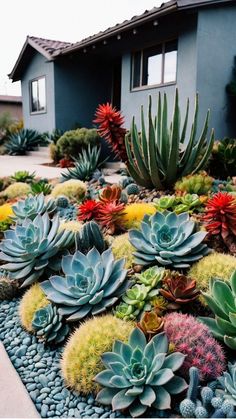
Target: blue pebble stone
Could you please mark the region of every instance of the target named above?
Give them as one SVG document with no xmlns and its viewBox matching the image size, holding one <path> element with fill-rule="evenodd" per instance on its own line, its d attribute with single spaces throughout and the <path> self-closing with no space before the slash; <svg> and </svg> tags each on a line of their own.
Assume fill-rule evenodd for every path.
<svg viewBox="0 0 236 419">
<path fill-rule="evenodd" d="M 40 392 L 43 393 L 43 392 L 48 393 L 50 393 L 50 388 L 48 387 L 44 387 L 42 388 L 41 388 Z"/>
<path fill-rule="evenodd" d="M 29 393 L 31 398 L 32 398 L 33 401 L 36 401 L 37 397 L 39 394 L 39 390 L 35 389 L 37 390 L 32 391 Z"/>
<path fill-rule="evenodd" d="M 37 401 L 40 402 L 41 402 L 47 397 L 47 393 L 43 393 L 41 394 L 37 397 Z"/>
<path fill-rule="evenodd" d="M 68 415 L 69 417 L 73 417 L 74 415 L 74 409 L 70 408 L 72 409 L 69 409 Z"/>
<path fill-rule="evenodd" d="M 21 359 L 17 358 L 15 361 L 15 367 L 18 368 L 23 365 L 23 361 Z"/>
<path fill-rule="evenodd" d="M 35 364 L 35 368 L 37 369 L 41 368 L 44 369 L 46 366 L 44 363 L 40 362 L 36 362 Z"/>
<path fill-rule="evenodd" d="M 85 410 L 86 411 L 86 415 L 89 416 L 90 416 L 94 413 L 94 409 L 92 408 Z"/>
<path fill-rule="evenodd" d="M 64 399 L 64 398 L 62 393 L 59 393 L 55 394 L 53 398 L 55 399 L 53 400 L 59 400 L 59 401 Z"/>
<path fill-rule="evenodd" d="M 26 387 L 28 391 L 32 391 L 36 389 L 36 384 L 35 383 L 31 383 L 33 384 L 26 385 Z"/>
<path fill-rule="evenodd" d="M 77 404 L 77 408 L 80 410 L 84 410 L 86 406 L 87 406 L 85 402 L 80 402 Z"/>
<path fill-rule="evenodd" d="M 47 387 L 48 380 L 46 376 L 47 375 L 44 375 L 40 374 L 39 377 L 39 381 L 43 387 Z"/>
<path fill-rule="evenodd" d="M 55 415 L 55 411 L 54 410 L 52 411 L 48 411 L 47 413 L 47 417 L 54 417 Z"/>
<path fill-rule="evenodd" d="M 74 417 L 76 418 L 80 418 L 80 413 L 78 409 L 74 409 Z"/>
<path fill-rule="evenodd" d="M 41 360 L 41 356 L 38 354 L 36 354 L 33 359 L 34 359 L 35 362 L 39 362 Z"/>
<path fill-rule="evenodd" d="M 41 403 L 36 403 L 36 407 L 39 412 L 40 412 L 41 408 Z"/>
<path fill-rule="evenodd" d="M 26 345 L 29 346 L 31 343 L 31 337 L 27 337 L 25 338 L 24 338 L 22 342 L 24 344 L 22 345 Z"/>
<path fill-rule="evenodd" d="M 64 404 L 61 402 L 62 403 L 58 403 L 56 406 L 56 407 L 58 411 L 63 412 L 64 408 Z"/>
<path fill-rule="evenodd" d="M 41 410 L 41 415 L 43 418 L 48 416 L 47 415 L 48 410 L 49 410 L 47 405 L 43 404 Z"/>
<path fill-rule="evenodd" d="M 66 397 L 70 395 L 70 393 L 68 389 L 66 388 L 65 387 L 62 391 L 62 394 Z"/>
<path fill-rule="evenodd" d="M 89 396 L 88 400 L 87 401 L 88 404 L 91 405 L 93 404 L 95 400 L 93 396 Z"/>
<path fill-rule="evenodd" d="M 103 414 L 104 413 L 104 409 L 100 407 L 94 407 L 95 412 L 98 414 Z"/>
</svg>

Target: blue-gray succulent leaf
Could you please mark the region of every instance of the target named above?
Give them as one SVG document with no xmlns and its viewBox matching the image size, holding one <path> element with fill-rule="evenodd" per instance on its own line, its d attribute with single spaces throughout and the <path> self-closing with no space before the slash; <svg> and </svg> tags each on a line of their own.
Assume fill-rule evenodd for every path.
<svg viewBox="0 0 236 419">
<path fill-rule="evenodd" d="M 117 389 L 109 388 L 105 388 L 101 390 L 100 390 L 96 397 L 96 401 L 105 405 L 110 405 L 112 404 L 112 400 L 115 395 L 116 395 L 119 390 Z"/>
<path fill-rule="evenodd" d="M 105 386 L 106 387 L 112 388 L 117 387 L 111 384 L 111 380 L 114 375 L 112 371 L 110 370 L 103 370 L 95 376 L 94 380 L 101 385 Z"/>
<path fill-rule="evenodd" d="M 165 333 L 166 332 L 162 332 L 153 337 L 152 341 L 154 346 L 155 353 L 168 353 L 169 344 L 168 341 L 167 337 Z"/>
<path fill-rule="evenodd" d="M 156 394 L 156 399 L 154 403 L 153 402 L 153 407 L 154 407 L 159 410 L 166 410 L 171 408 L 171 398 L 169 392 L 163 387 L 161 386 L 155 389 L 154 390 Z"/>
<path fill-rule="evenodd" d="M 140 329 L 136 327 L 131 333 L 129 339 L 129 345 L 134 351 L 138 346 L 142 352 L 144 350 L 146 346 L 147 342 L 146 338 L 144 334 Z"/>
<path fill-rule="evenodd" d="M 144 392 L 139 395 L 139 399 L 142 405 L 146 406 L 151 407 L 154 402 L 156 399 L 156 394 L 154 390 L 153 390 L 151 386 L 146 385 L 144 388 Z"/>
<path fill-rule="evenodd" d="M 162 369 L 156 372 L 152 380 L 149 384 L 152 386 L 162 386 L 172 379 L 175 376 L 170 368 L 162 368 Z"/>
<path fill-rule="evenodd" d="M 175 352 L 171 354 L 167 356 L 166 356 L 164 361 L 163 368 L 169 368 L 174 372 L 178 370 L 182 365 L 185 359 L 186 355 L 183 354 L 179 352 Z M 154 366 L 155 368 L 155 365 Z"/>
<path fill-rule="evenodd" d="M 126 389 L 120 391 L 113 397 L 112 402 L 112 406 L 113 410 L 122 410 L 127 408 L 132 404 L 136 397 L 137 396 L 127 395 L 126 394 Z"/>
<path fill-rule="evenodd" d="M 164 385 L 164 387 L 168 392 L 170 394 L 174 394 L 172 395 L 178 394 L 182 392 L 188 388 L 188 385 L 184 379 L 184 378 L 178 376 L 174 376 L 169 382 Z"/>
</svg>

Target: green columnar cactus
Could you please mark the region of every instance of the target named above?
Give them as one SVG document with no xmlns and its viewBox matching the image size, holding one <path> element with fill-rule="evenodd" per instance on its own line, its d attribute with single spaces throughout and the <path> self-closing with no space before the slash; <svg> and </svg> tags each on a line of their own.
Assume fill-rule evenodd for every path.
<svg viewBox="0 0 236 419">
<path fill-rule="evenodd" d="M 139 329 L 135 328 L 130 335 L 128 344 L 119 341 L 115 341 L 112 352 L 107 352 L 102 355 L 102 360 L 107 369 L 101 372 L 95 377 L 95 381 L 105 387 L 98 394 L 96 400 L 100 403 L 107 405 L 112 404 L 113 411 L 119 410 L 128 409 L 131 416 L 135 417 L 142 416 L 150 406 L 160 410 L 165 410 L 170 408 L 171 398 L 171 394 L 178 394 L 187 388 L 187 384 L 183 378 L 179 377 L 174 374 L 180 367 L 184 360 L 184 355 L 178 352 L 168 355 L 168 341 L 164 332 L 157 335 L 147 344 L 146 338 L 143 332 Z"/>
<path fill-rule="evenodd" d="M 148 188 L 152 188 L 163 189 L 172 187 L 178 178 L 186 175 L 195 173 L 202 169 L 206 165 L 212 149 L 214 141 L 214 133 L 212 130 L 209 141 L 207 137 L 208 132 L 209 110 L 207 113 L 203 129 L 200 138 L 197 137 L 198 94 L 196 97 L 194 117 L 190 137 L 186 139 L 189 109 L 189 100 L 187 103 L 187 107 L 182 130 L 180 128 L 180 117 L 178 89 L 176 89 L 173 118 L 169 129 L 167 118 L 167 97 L 165 93 L 163 103 L 159 93 L 157 114 L 154 121 L 152 115 L 152 107 L 151 96 L 149 97 L 148 118 L 148 131 L 146 128 L 143 107 L 141 109 L 141 135 L 139 133 L 133 117 L 130 133 L 126 134 L 125 141 L 127 154 L 128 158 L 127 167 L 130 174 L 138 185 Z"/>
<path fill-rule="evenodd" d="M 36 335 L 39 339 L 48 343 L 52 343 L 56 344 L 60 343 L 64 341 L 69 332 L 69 326 L 63 323 L 63 318 L 58 312 L 57 308 L 51 304 L 46 305 L 48 306 L 42 308 L 35 312 L 34 317 L 32 321 L 32 328 L 34 332 L 35 330 Z"/>
<path fill-rule="evenodd" d="M 21 200 L 16 203 L 16 204 L 12 206 L 12 209 L 16 217 L 11 217 L 16 221 L 23 220 L 26 218 L 28 218 L 32 220 L 38 215 L 42 215 L 46 212 L 49 214 L 55 211 L 56 209 L 56 204 L 54 200 L 53 199 L 46 201 L 44 196 L 42 192 L 40 195 L 36 195 L 36 196 L 29 195 L 25 200 Z"/>
<path fill-rule="evenodd" d="M 23 220 L 22 225 L 17 224 L 15 230 L 9 230 L 4 233 L 4 239 L 0 245 L 0 260 L 7 262 L 2 268 L 7 270 L 11 279 L 17 279 L 22 283 L 22 287 L 28 286 L 39 279 L 44 274 L 46 269 L 55 271 L 60 270 L 61 262 L 61 258 L 59 258 L 63 252 L 73 244 L 74 240 L 74 233 L 64 230 L 58 233 L 59 223 L 59 217 L 55 216 L 51 221 L 47 212 L 42 215 L 38 215 L 33 221 L 27 218 Z"/>
<path fill-rule="evenodd" d="M 162 213 L 158 212 L 152 216 L 145 215 L 141 225 L 140 231 L 133 229 L 129 231 L 129 236 L 131 244 L 137 249 L 134 254 L 136 263 L 142 265 L 149 265 L 155 263 L 165 266 L 172 266 L 176 268 L 188 268 L 190 264 L 200 259 L 204 256 L 211 252 L 207 245 L 202 243 L 206 235 L 206 232 L 200 231 L 193 233 L 195 227 L 195 223 L 189 219 L 189 213 L 183 213 L 179 215 L 172 212 L 165 211 Z"/>
<path fill-rule="evenodd" d="M 66 316 L 68 321 L 78 321 L 90 314 L 95 315 L 102 313 L 115 304 L 128 286 L 126 279 L 127 270 L 123 269 L 124 263 L 124 259 L 114 261 L 114 257 L 110 248 L 101 254 L 94 248 L 85 255 L 78 251 L 73 255 L 64 256 L 62 262 L 62 267 L 65 277 L 57 276 L 52 276 L 49 280 L 42 282 L 41 286 L 46 295 L 49 300 L 59 306 L 59 314 Z"/>
<path fill-rule="evenodd" d="M 86 253 L 94 247 L 101 253 L 105 250 L 106 246 L 102 233 L 97 223 L 93 221 L 91 221 L 84 224 L 81 230 L 77 235 L 76 238 L 77 250 L 80 250 L 82 253 Z"/>
</svg>

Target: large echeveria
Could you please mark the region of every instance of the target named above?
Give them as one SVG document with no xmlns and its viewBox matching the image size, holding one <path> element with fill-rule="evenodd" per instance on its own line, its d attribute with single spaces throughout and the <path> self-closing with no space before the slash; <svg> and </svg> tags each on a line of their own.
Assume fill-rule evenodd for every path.
<svg viewBox="0 0 236 419">
<path fill-rule="evenodd" d="M 36 334 L 39 339 L 48 343 L 52 343 L 56 344 L 60 343 L 64 341 L 69 332 L 69 328 L 68 325 L 63 323 L 63 318 L 58 312 L 57 307 L 53 306 L 52 304 L 48 304 L 48 305 L 40 309 L 35 312 L 34 317 L 32 321 L 32 327 Z"/>
<path fill-rule="evenodd" d="M 164 332 L 157 335 L 147 344 L 146 338 L 143 332 L 136 327 L 131 333 L 128 344 L 116 340 L 113 346 L 113 352 L 107 352 L 102 355 L 102 360 L 107 369 L 101 372 L 95 377 L 95 381 L 105 387 L 98 394 L 96 400 L 100 403 L 107 405 L 112 404 L 113 410 L 119 410 L 128 409 L 132 417 L 142 416 L 150 406 L 160 410 L 171 409 L 171 395 L 178 394 L 187 388 L 187 384 L 184 379 L 174 374 L 181 366 L 186 356 L 179 352 L 168 355 L 168 341 Z"/>
<path fill-rule="evenodd" d="M 26 199 L 18 201 L 17 203 L 12 206 L 12 209 L 16 217 L 12 217 L 14 220 L 18 222 L 18 224 L 26 218 L 28 218 L 32 220 L 38 215 L 43 215 L 45 212 L 50 213 L 54 212 L 56 209 L 56 204 L 54 200 L 52 199 L 46 201 L 44 196 L 42 192 L 41 194 L 35 196 L 31 195 L 29 195 Z"/>
<path fill-rule="evenodd" d="M 59 311 L 61 315 L 68 316 L 67 321 L 77 321 L 83 318 L 89 314 L 96 315 L 102 313 L 108 308 L 114 305 L 127 287 L 126 275 L 127 271 L 123 268 L 125 261 L 124 259 L 115 260 L 110 248 L 101 254 L 94 248 L 85 255 L 78 251 L 73 255 L 64 256 L 62 262 L 62 267 L 65 277 L 57 276 L 51 277 L 48 281 L 44 281 L 41 286 L 48 299 L 59 306 Z"/>
<path fill-rule="evenodd" d="M 207 245 L 202 243 L 207 233 L 202 231 L 194 232 L 195 226 L 195 222 L 190 220 L 188 212 L 178 215 L 173 212 L 165 211 L 162 213 L 158 212 L 151 216 L 146 215 L 142 221 L 140 230 L 130 230 L 129 235 L 130 242 L 137 249 L 134 254 L 136 263 L 142 265 L 148 265 L 156 262 L 161 265 L 166 266 L 172 266 L 178 268 L 188 268 L 192 262 L 197 261 L 210 252 L 210 250 Z"/>
</svg>

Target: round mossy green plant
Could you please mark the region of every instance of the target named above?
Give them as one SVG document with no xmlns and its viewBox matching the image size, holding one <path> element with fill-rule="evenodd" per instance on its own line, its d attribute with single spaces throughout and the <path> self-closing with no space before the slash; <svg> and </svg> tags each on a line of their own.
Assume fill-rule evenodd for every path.
<svg viewBox="0 0 236 419">
<path fill-rule="evenodd" d="M 1 194 L 9 199 L 13 199 L 23 197 L 27 195 L 31 192 L 31 188 L 29 184 L 22 182 L 15 182 L 7 187 Z"/>
<path fill-rule="evenodd" d="M 33 331 L 32 322 L 33 319 L 36 311 L 46 306 L 50 303 L 47 299 L 39 284 L 37 283 L 36 283 L 29 288 L 24 295 L 20 303 L 19 310 L 20 320 L 22 325 L 27 331 L 31 332 Z"/>
<path fill-rule="evenodd" d="M 134 324 L 130 322 L 126 322 L 115 317 L 111 314 L 90 319 L 81 325 L 70 338 L 64 350 L 64 351 L 61 363 L 62 373 L 66 385 L 70 388 L 84 394 L 88 394 L 92 392 L 98 392 L 100 386 L 94 381 L 94 377 L 105 368 L 101 360 L 101 355 L 105 352 L 112 351 L 112 347 L 115 340 L 121 340 L 127 343 L 130 332 L 134 328 Z"/>
<path fill-rule="evenodd" d="M 236 257 L 226 254 L 215 252 L 203 258 L 199 261 L 192 265 L 188 273 L 189 276 L 196 280 L 197 288 L 203 291 L 208 291 L 209 287 L 209 282 L 211 278 L 219 278 L 223 280 L 229 280 L 231 275 L 236 268 Z"/>
<path fill-rule="evenodd" d="M 125 268 L 127 269 L 131 268 L 134 263 L 134 258 L 133 253 L 135 249 L 130 242 L 129 239 L 128 233 L 125 233 L 118 236 L 116 236 L 112 243 L 112 254 L 113 252 L 115 259 L 119 259 L 124 257 L 126 261 L 125 264 Z"/>
<path fill-rule="evenodd" d="M 86 184 L 80 180 L 72 179 L 62 183 L 56 184 L 51 193 L 51 194 L 55 199 L 59 196 L 63 195 L 71 199 L 78 201 L 82 200 L 87 190 Z"/>
</svg>

